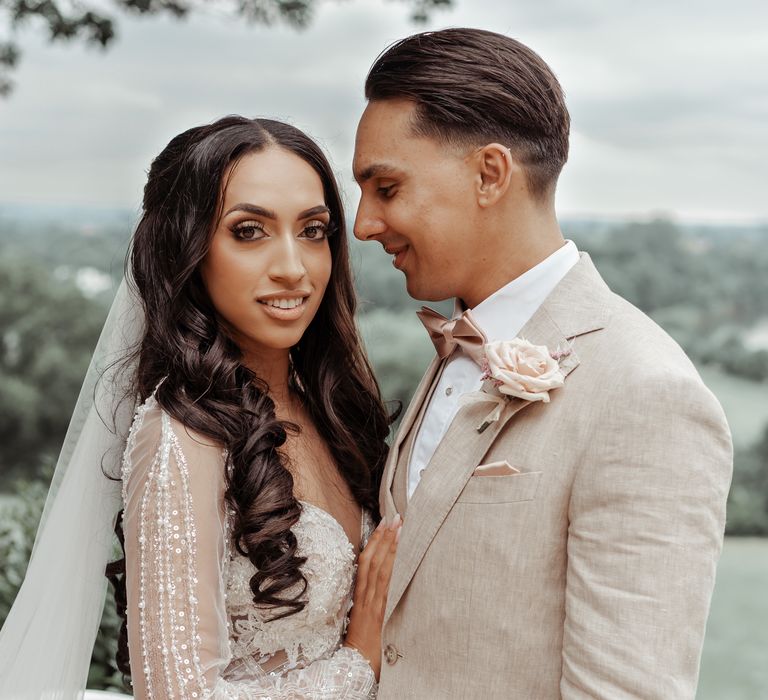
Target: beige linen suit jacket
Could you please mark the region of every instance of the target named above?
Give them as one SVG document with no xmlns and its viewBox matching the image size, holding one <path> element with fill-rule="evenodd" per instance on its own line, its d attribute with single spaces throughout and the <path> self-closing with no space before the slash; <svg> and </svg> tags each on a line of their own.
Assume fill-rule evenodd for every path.
<svg viewBox="0 0 768 700">
<path fill-rule="evenodd" d="M 563 387 L 552 391 L 550 404 L 512 399 L 499 420 L 481 433 L 476 428 L 493 407 L 487 403 L 463 405 L 438 447 L 409 503 L 404 502 L 409 452 L 427 400 L 443 366 L 437 359 L 430 365 L 405 415 L 386 467 L 380 495 L 382 513 L 389 518 L 400 511 L 404 521 L 385 614 L 379 700 L 459 698 L 485 700 L 623 699 L 670 700 L 694 698 L 703 638 L 723 535 L 726 499 L 733 467 L 730 433 L 721 408 L 677 344 L 640 311 L 610 291 L 585 253 L 518 335 L 553 350 L 570 342 L 573 352 L 561 362 L 567 376 Z M 504 459 L 521 473 L 502 476 L 472 476 L 477 466 Z"/>
</svg>

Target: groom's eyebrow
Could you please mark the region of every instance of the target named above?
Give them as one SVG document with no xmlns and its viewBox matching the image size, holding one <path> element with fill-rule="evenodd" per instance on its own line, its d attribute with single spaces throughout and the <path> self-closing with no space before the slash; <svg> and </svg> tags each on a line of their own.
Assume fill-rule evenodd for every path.
<svg viewBox="0 0 768 700">
<path fill-rule="evenodd" d="M 384 163 L 375 163 L 353 174 L 357 183 L 360 184 L 374 177 L 383 177 L 394 176 L 398 171 L 394 166 Z"/>
</svg>

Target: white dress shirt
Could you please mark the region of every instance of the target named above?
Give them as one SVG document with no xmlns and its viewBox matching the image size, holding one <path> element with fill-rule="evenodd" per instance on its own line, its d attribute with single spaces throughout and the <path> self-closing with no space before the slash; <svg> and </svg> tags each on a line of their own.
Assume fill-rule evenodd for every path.
<svg viewBox="0 0 768 700">
<path fill-rule="evenodd" d="M 485 334 L 489 342 L 514 339 L 552 291 L 579 259 L 579 254 L 575 244 L 570 240 L 540 263 L 492 294 L 472 310 L 472 317 Z M 458 348 L 448 359 L 430 401 L 414 443 L 408 471 L 408 498 L 410 498 L 418 485 L 423 472 L 460 407 L 461 395 L 481 389 L 482 369 Z M 457 301 L 454 318 L 463 313 Z"/>
</svg>

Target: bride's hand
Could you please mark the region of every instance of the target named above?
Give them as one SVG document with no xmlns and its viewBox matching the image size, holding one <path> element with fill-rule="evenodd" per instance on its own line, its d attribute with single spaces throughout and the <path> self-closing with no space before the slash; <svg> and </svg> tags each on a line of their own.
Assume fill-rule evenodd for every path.
<svg viewBox="0 0 768 700">
<path fill-rule="evenodd" d="M 387 526 L 382 522 L 372 535 L 359 558 L 356 584 L 353 596 L 353 605 L 344 645 L 354 647 L 369 661 L 378 682 L 381 666 L 381 635 L 388 590 L 402 523 L 398 514 L 391 525 Z"/>
</svg>

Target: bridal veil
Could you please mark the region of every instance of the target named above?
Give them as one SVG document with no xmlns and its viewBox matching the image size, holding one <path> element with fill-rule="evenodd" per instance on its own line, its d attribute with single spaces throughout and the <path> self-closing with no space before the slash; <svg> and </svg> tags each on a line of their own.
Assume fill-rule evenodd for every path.
<svg viewBox="0 0 768 700">
<path fill-rule="evenodd" d="M 113 553 L 113 529 L 121 504 L 121 483 L 106 476 L 119 477 L 121 460 L 135 405 L 129 390 L 134 368 L 124 362 L 125 355 L 141 341 L 144 325 L 141 307 L 125 279 L 119 287 L 83 383 L 58 460 L 25 578 L 0 634 L 0 697 L 4 700 L 81 700 L 85 688 L 93 647 L 100 623 L 106 591 L 105 567 Z"/>
</svg>

